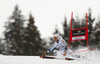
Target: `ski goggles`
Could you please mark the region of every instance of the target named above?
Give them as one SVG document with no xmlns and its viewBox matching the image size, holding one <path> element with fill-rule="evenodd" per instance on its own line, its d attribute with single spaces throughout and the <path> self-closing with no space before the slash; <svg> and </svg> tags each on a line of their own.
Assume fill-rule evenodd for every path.
<svg viewBox="0 0 100 64">
<path fill-rule="evenodd" d="M 57 39 L 57 37 L 52 37 L 55 39 Z"/>
</svg>

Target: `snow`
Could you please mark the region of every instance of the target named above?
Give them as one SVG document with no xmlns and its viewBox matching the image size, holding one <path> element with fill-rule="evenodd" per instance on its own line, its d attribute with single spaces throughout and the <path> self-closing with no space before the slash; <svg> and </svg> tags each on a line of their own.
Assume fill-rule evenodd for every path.
<svg viewBox="0 0 100 64">
<path fill-rule="evenodd" d="M 91 55 L 89 56 L 90 58 L 89 59 L 81 60 L 73 60 L 69 61 L 65 60 L 53 59 L 45 59 L 41 58 L 38 56 L 10 56 L 0 55 L 0 64 L 100 64 L 100 51 L 93 51 L 87 54 Z"/>
</svg>

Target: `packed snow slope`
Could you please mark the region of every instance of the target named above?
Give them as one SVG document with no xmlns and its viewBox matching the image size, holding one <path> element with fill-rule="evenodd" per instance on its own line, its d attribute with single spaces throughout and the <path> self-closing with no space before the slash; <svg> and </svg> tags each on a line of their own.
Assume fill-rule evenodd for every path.
<svg viewBox="0 0 100 64">
<path fill-rule="evenodd" d="M 0 64 L 100 64 L 100 51 L 91 51 L 93 52 L 88 52 L 88 53 L 87 57 L 90 59 L 80 60 L 71 60 L 71 61 L 56 59 L 45 59 L 41 58 L 38 56 L 8 56 L 0 55 Z"/>
</svg>

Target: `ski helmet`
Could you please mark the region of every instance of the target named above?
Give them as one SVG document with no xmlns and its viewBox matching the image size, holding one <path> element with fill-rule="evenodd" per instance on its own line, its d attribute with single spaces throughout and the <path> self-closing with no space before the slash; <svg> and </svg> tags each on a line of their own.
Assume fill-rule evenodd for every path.
<svg viewBox="0 0 100 64">
<path fill-rule="evenodd" d="M 59 41 L 59 34 L 56 34 L 52 37 L 54 38 L 55 36 Z"/>
</svg>

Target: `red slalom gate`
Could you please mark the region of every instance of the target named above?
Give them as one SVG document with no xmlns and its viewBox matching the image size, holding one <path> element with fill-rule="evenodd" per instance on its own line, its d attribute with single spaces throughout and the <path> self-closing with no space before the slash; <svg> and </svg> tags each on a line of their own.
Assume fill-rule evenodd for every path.
<svg viewBox="0 0 100 64">
<path fill-rule="evenodd" d="M 73 15 L 73 13 L 72 11 L 71 17 L 70 30 L 69 45 L 68 46 L 70 49 L 70 42 L 73 41 L 86 40 L 87 40 L 87 46 L 88 50 L 78 51 L 81 52 L 97 49 L 96 48 L 92 49 L 89 49 L 88 36 L 88 17 L 86 12 L 86 27 L 83 28 L 73 29 L 72 28 Z"/>
</svg>

